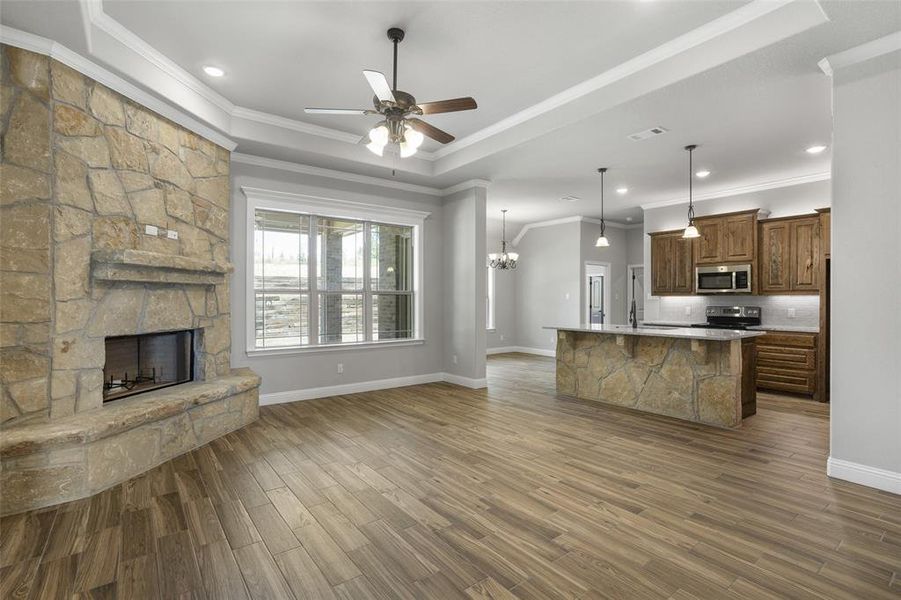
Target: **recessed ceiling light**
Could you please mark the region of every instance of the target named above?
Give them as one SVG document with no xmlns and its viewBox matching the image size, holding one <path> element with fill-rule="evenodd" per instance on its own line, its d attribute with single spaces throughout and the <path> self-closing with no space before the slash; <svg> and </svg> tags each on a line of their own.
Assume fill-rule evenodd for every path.
<svg viewBox="0 0 901 600">
<path fill-rule="evenodd" d="M 626 221 L 629 222 L 630 222 L 634 219 L 631 217 L 626 217 Z"/>
<path fill-rule="evenodd" d="M 220 77 L 224 76 L 225 72 L 224 70 L 218 67 L 212 66 L 204 66 L 203 69 L 206 74 L 212 77 Z"/>
<path fill-rule="evenodd" d="M 708 170 L 700 170 L 695 173 L 698 178 L 705 178 L 710 175 L 711 172 Z"/>
<path fill-rule="evenodd" d="M 571 202 L 575 202 L 580 200 L 582 198 L 575 196 L 572 195 L 562 196 L 561 199 L 562 201 Z"/>
<path fill-rule="evenodd" d="M 823 152 L 827 147 L 823 145 L 814 145 L 807 148 L 806 147 L 806 152 L 810 154 L 818 154 Z"/>
<path fill-rule="evenodd" d="M 627 193 L 629 191 L 628 187 L 627 187 L 623 186 L 625 187 L 620 187 L 616 189 L 616 191 L 617 193 L 622 195 Z"/>
</svg>

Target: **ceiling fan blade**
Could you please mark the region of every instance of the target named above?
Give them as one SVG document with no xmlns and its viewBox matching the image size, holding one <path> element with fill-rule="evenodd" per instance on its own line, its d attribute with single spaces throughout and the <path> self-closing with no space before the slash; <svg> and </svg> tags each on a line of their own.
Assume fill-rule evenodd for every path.
<svg viewBox="0 0 901 600">
<path fill-rule="evenodd" d="M 447 144 L 455 139 L 452 135 L 425 122 L 417 118 L 408 118 L 407 121 L 410 125 L 412 127 L 424 135 L 433 139 L 443 144 Z"/>
<path fill-rule="evenodd" d="M 396 101 L 391 88 L 384 74 L 378 71 L 364 70 L 363 75 L 367 80 L 375 95 L 381 101 L 397 102 Z"/>
<path fill-rule="evenodd" d="M 459 98 L 417 104 L 423 115 L 462 111 L 471 110 L 478 108 L 476 101 L 470 97 L 463 97 Z"/>
<path fill-rule="evenodd" d="M 364 115 L 374 111 L 362 109 L 351 109 L 329 108 L 313 108 L 308 107 L 303 110 L 308 114 L 323 114 L 346 115 Z"/>
</svg>

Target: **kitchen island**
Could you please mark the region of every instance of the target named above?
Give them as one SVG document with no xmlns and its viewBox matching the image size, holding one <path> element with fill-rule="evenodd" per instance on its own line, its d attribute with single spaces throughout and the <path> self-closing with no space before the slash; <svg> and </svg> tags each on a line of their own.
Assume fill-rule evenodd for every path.
<svg viewBox="0 0 901 600">
<path fill-rule="evenodd" d="M 580 398 L 722 427 L 739 427 L 742 419 L 756 413 L 755 366 L 755 338 L 767 334 L 761 331 L 658 327 L 637 327 L 614 325 L 583 325 L 574 327 L 552 326 L 545 328 L 557 330 L 556 383 L 558 393 Z"/>
</svg>

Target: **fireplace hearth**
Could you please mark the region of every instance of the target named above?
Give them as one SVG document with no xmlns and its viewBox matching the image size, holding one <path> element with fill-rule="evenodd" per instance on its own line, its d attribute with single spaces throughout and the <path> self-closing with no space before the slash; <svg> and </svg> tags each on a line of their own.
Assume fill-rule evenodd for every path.
<svg viewBox="0 0 901 600">
<path fill-rule="evenodd" d="M 194 381 L 194 330 L 177 331 L 125 336 L 109 337 L 105 339 L 106 358 L 104 368 L 103 401 L 105 403 L 153 390 Z"/>
</svg>

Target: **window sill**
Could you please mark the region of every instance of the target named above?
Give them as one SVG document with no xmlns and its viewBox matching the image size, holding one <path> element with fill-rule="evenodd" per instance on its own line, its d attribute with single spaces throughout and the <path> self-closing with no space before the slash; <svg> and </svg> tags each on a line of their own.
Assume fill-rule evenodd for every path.
<svg viewBox="0 0 901 600">
<path fill-rule="evenodd" d="M 337 344 L 333 344 L 298 347 L 268 348 L 261 349 L 251 348 L 246 350 L 247 357 L 266 356 L 273 356 L 299 354 L 357 350 L 365 350 L 383 348 L 393 348 L 423 345 L 426 341 L 423 339 L 406 339 L 389 341 Z"/>
</svg>

